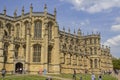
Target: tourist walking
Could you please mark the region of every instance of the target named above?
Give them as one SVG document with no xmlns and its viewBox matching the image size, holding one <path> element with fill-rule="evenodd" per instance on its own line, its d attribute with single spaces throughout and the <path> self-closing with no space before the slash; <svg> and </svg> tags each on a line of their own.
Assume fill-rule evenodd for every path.
<svg viewBox="0 0 120 80">
<path fill-rule="evenodd" d="M 2 69 L 2 78 L 4 79 L 6 72 L 6 70 L 4 69 Z"/>
<path fill-rule="evenodd" d="M 74 68 L 73 79 L 74 80 L 76 80 L 76 70 Z"/>
<path fill-rule="evenodd" d="M 94 73 L 92 73 L 91 78 L 91 80 L 95 80 L 96 79 Z"/>
<path fill-rule="evenodd" d="M 44 76 L 45 74 L 46 76 L 47 71 L 45 68 L 43 71 Z"/>
</svg>

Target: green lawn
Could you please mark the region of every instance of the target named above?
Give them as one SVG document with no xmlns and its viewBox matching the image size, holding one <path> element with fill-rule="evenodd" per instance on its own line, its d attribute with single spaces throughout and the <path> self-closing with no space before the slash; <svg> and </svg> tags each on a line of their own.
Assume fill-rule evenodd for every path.
<svg viewBox="0 0 120 80">
<path fill-rule="evenodd" d="M 5 77 L 4 80 L 46 80 L 46 78 L 42 76 L 36 75 L 18 75 L 20 76 L 13 75 L 9 75 Z M 2 80 L 2 77 L 0 77 L 0 80 Z M 52 79 L 55 80 L 59 80 L 57 79 Z"/>
<path fill-rule="evenodd" d="M 42 76 L 36 75 L 7 75 L 4 80 L 46 80 L 46 78 Z M 58 75 L 52 74 L 48 76 L 55 76 L 59 77 L 64 78 L 72 79 L 72 74 L 60 74 Z M 82 80 L 91 80 L 91 75 L 87 75 L 81 74 L 82 75 L 78 74 L 77 75 L 77 80 L 80 80 L 80 76 L 82 76 Z M 117 80 L 117 79 L 109 75 L 103 75 L 102 78 L 102 80 Z M 0 75 L 0 80 L 2 80 L 2 78 Z M 51 79 L 54 80 L 60 80 L 58 79 Z M 95 79 L 98 80 L 98 79 L 99 78 Z M 96 77 L 98 76 L 97 74 Z"/>
<path fill-rule="evenodd" d="M 76 78 L 78 79 L 76 80 L 80 80 L 80 77 L 82 77 L 82 80 L 91 80 L 91 75 L 87 74 L 88 75 L 81 74 L 77 74 Z M 60 77 L 72 79 L 72 76 L 74 75 L 70 74 L 66 74 L 54 75 L 53 74 L 50 76 L 59 76 Z M 118 80 L 110 75 L 102 75 L 102 80 Z M 98 80 L 98 75 L 96 75 L 96 80 Z"/>
</svg>

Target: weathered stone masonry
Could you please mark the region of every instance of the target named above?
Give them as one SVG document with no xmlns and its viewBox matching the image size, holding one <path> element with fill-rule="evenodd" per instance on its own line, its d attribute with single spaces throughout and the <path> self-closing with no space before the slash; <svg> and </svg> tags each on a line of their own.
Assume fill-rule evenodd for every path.
<svg viewBox="0 0 120 80">
<path fill-rule="evenodd" d="M 112 56 L 110 53 L 110 48 L 108 47 L 101 46 L 100 37 L 100 33 L 96 33 L 96 34 L 93 33 L 89 35 L 83 35 L 80 29 L 78 29 L 78 31 L 71 34 L 69 29 L 67 33 L 63 27 L 63 31 L 59 30 L 59 26 L 56 20 L 56 9 L 54 9 L 54 14 L 51 14 L 47 12 L 47 7 L 45 4 L 43 12 L 33 12 L 33 7 L 31 4 L 30 8 L 30 12 L 28 13 L 24 13 L 24 7 L 22 8 L 22 12 L 20 16 L 17 16 L 17 11 L 14 12 L 14 16 L 9 16 L 5 13 L 8 11 L 4 8 L 3 13 L 0 13 L 0 70 L 4 67 L 7 71 L 7 73 L 17 73 L 17 69 L 22 68 L 24 73 L 25 72 L 31 74 L 37 74 L 40 69 L 46 69 L 48 74 L 49 73 L 73 73 L 73 69 L 75 69 L 77 73 L 85 73 L 85 71 L 89 73 L 100 73 L 104 71 L 107 71 L 112 70 L 113 66 L 112 65 Z"/>
</svg>

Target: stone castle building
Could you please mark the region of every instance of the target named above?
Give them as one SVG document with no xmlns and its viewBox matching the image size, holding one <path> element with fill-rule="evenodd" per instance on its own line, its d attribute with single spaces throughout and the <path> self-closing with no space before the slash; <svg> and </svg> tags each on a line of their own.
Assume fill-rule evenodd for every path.
<svg viewBox="0 0 120 80">
<path fill-rule="evenodd" d="M 56 20 L 56 9 L 54 9 L 54 14 L 51 14 L 47 12 L 47 7 L 45 4 L 43 12 L 33 12 L 33 8 L 31 4 L 30 8 L 30 12 L 28 13 L 24 13 L 24 7 L 22 8 L 22 12 L 20 16 L 17 16 L 17 12 L 15 10 L 14 15 L 15 16 L 8 16 L 6 13 L 6 9 L 3 10 L 3 13 L 0 13 L 0 69 L 5 68 L 8 74 L 12 72 L 16 73 L 20 68 L 27 73 L 32 74 L 37 74 L 40 69 L 46 69 L 48 74 L 49 73 L 73 73 L 74 68 L 75 69 L 77 73 L 82 73 L 86 72 L 90 73 L 94 72 L 95 73 L 99 73 L 103 71 L 107 71 L 112 70 L 113 66 L 112 65 L 112 56 L 110 53 L 110 48 L 108 47 L 101 46 L 100 38 L 100 34 L 98 33 L 94 34 L 93 32 L 91 35 L 82 35 L 81 31 L 80 29 L 72 34 L 71 34 L 69 29 L 67 33 L 63 27 L 63 30 L 59 30 L 59 28 L 58 24 Z"/>
</svg>

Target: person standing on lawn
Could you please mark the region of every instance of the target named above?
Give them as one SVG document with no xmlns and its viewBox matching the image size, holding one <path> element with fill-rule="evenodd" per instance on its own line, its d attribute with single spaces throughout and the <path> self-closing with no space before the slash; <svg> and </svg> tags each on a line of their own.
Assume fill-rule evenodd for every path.
<svg viewBox="0 0 120 80">
<path fill-rule="evenodd" d="M 2 69 L 2 75 L 3 79 L 4 79 L 6 72 L 6 70 L 4 69 Z"/>
<path fill-rule="evenodd" d="M 92 73 L 91 78 L 91 80 L 95 80 L 96 79 L 94 73 Z"/>
<path fill-rule="evenodd" d="M 73 79 L 76 80 L 76 70 L 74 68 Z"/>
</svg>

